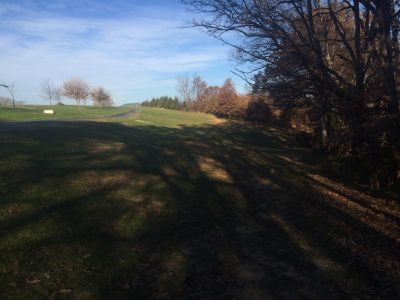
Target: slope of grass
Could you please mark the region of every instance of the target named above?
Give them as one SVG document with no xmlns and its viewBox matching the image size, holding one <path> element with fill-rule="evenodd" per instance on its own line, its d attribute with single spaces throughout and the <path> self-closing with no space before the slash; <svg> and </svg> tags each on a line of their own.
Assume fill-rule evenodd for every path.
<svg viewBox="0 0 400 300">
<path fill-rule="evenodd" d="M 130 126 L 115 122 L 77 122 L 23 123 L 16 127 L 0 125 L 0 289 L 1 299 L 400 299 L 399 272 L 400 208 L 397 202 L 374 198 L 331 179 L 319 169 L 320 159 L 313 151 L 296 147 L 291 134 L 279 128 L 232 124 L 202 125 L 210 116 L 143 108 L 136 119 L 151 122 L 137 127 L 133 118 L 124 119 Z"/>
<path fill-rule="evenodd" d="M 91 120 L 95 119 L 106 122 L 119 122 L 128 125 L 146 125 L 159 126 L 178 127 L 182 125 L 207 125 L 221 123 L 221 120 L 212 115 L 195 112 L 183 112 L 158 108 L 138 107 L 136 108 L 128 107 L 103 108 L 88 106 L 79 107 L 70 105 L 66 106 L 35 106 L 22 106 L 15 109 L 7 107 L 0 107 L 0 121 L 40 121 L 63 120 Z M 54 109 L 55 115 L 48 115 L 43 113 L 43 109 Z M 122 116 L 120 115 L 132 111 L 129 116 Z"/>
<path fill-rule="evenodd" d="M 192 125 L 206 125 L 217 124 L 223 121 L 212 115 L 196 112 L 182 112 L 174 110 L 171 110 L 160 108 L 140 107 L 139 112 L 135 120 L 135 124 L 143 124 L 161 126 L 175 127 L 183 125 L 187 126 Z"/>
<path fill-rule="evenodd" d="M 79 109 L 77 106 L 69 105 L 63 106 L 22 106 L 15 109 L 7 107 L 0 107 L 0 121 L 22 121 L 45 120 L 52 120 L 75 119 L 87 119 L 94 118 L 102 116 L 108 116 L 128 111 L 128 108 L 103 108 L 88 106 L 83 106 Z M 56 113 L 53 115 L 48 115 L 43 113 L 43 109 L 53 109 Z"/>
</svg>

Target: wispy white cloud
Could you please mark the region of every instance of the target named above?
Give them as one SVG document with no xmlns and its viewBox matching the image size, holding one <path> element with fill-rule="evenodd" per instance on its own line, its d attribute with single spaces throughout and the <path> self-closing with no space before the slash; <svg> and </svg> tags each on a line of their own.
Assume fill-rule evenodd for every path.
<svg viewBox="0 0 400 300">
<path fill-rule="evenodd" d="M 11 5 L 0 10 L 0 67 L 3 71 L 0 81 L 15 81 L 17 85 L 18 99 L 29 101 L 41 100 L 38 97 L 41 81 L 45 78 L 50 78 L 59 83 L 71 77 L 82 77 L 95 85 L 101 84 L 110 89 L 118 103 L 137 101 L 156 95 L 174 93 L 175 77 L 181 73 L 206 72 L 213 68 L 225 68 L 225 73 L 229 72 L 226 62 L 228 55 L 228 49 L 194 29 L 179 29 L 185 22 L 186 17 L 179 9 L 167 14 L 156 7 L 136 7 L 130 11 L 126 11 L 123 17 L 97 17 L 85 18 L 81 16 L 71 16 L 60 13 L 32 11 L 21 6 Z M 11 10 L 14 16 L 9 16 Z"/>
</svg>

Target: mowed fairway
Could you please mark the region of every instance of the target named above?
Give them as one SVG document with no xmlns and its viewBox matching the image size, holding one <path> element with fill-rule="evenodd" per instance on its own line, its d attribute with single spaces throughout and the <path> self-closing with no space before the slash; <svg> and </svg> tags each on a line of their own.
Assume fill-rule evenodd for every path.
<svg viewBox="0 0 400 300">
<path fill-rule="evenodd" d="M 27 106 L 17 107 L 16 109 L 5 107 L 0 108 L 0 121 L 34 121 L 63 120 L 86 119 L 104 117 L 111 116 L 116 114 L 128 112 L 129 108 L 102 108 L 85 106 L 79 107 L 67 105 L 62 105 L 60 106 Z M 55 115 L 47 115 L 42 112 L 46 109 L 50 109 L 54 111 Z"/>
<path fill-rule="evenodd" d="M 67 107 L 74 118 L 57 113 L 50 122 L 15 122 L 44 119 L 43 114 L 25 116 L 31 112 L 0 110 L 0 133 L 0 299 L 350 299 L 396 299 L 399 295 L 399 269 L 400 211 L 398 203 L 374 198 L 334 180 L 321 170 L 321 158 L 310 150 L 297 147 L 292 132 L 276 127 L 223 122 L 210 115 L 143 108 L 129 116 L 117 114 L 127 113 L 130 109 L 105 109 L 92 113 L 96 109 Z"/>
</svg>

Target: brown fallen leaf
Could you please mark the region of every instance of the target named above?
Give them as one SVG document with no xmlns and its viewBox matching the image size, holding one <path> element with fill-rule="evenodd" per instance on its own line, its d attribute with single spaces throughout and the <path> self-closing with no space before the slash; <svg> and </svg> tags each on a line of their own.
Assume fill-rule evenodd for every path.
<svg viewBox="0 0 400 300">
<path fill-rule="evenodd" d="M 34 279 L 30 280 L 28 279 L 27 278 L 26 283 L 31 284 L 39 283 L 41 280 L 39 279 Z"/>
</svg>

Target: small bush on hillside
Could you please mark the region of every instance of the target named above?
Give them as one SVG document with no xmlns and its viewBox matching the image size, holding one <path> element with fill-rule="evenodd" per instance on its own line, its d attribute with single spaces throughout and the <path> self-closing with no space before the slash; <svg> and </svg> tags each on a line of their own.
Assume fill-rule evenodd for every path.
<svg viewBox="0 0 400 300">
<path fill-rule="evenodd" d="M 245 114 L 247 119 L 260 122 L 266 122 L 270 120 L 271 118 L 271 114 L 272 114 L 270 106 L 267 99 L 264 97 L 253 97 L 248 104 Z"/>
</svg>

